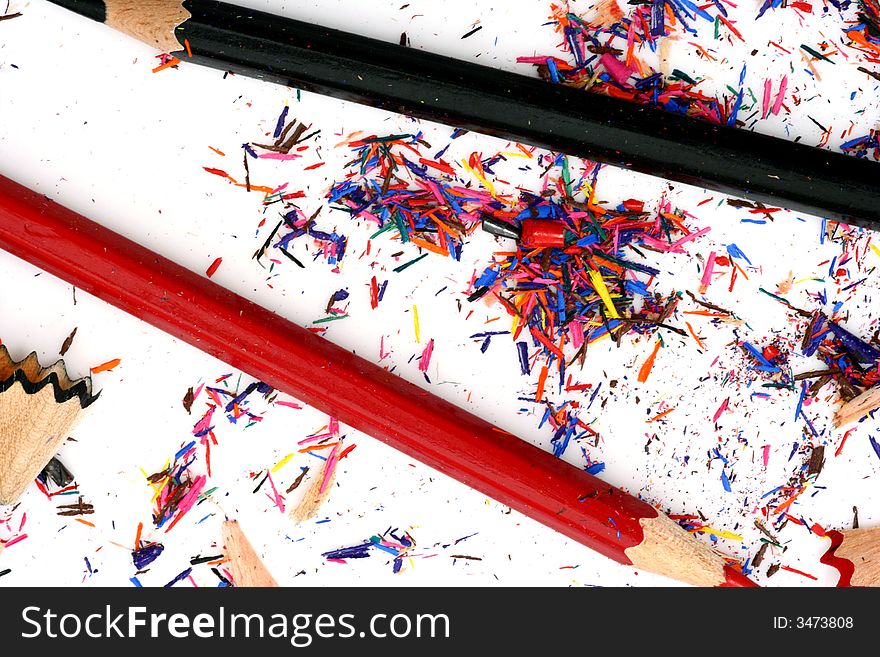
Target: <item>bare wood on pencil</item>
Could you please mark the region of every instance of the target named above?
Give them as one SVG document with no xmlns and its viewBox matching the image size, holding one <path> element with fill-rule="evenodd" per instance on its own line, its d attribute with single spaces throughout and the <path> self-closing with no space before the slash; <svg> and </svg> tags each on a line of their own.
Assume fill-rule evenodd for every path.
<svg viewBox="0 0 880 657">
<path fill-rule="evenodd" d="M 329 496 L 331 490 L 335 482 L 336 474 L 336 467 L 330 474 L 323 492 L 320 490 L 325 477 L 328 462 L 325 461 L 324 466 L 319 474 L 314 476 L 305 494 L 300 503 L 291 509 L 290 518 L 297 524 L 313 518 Z"/>
<path fill-rule="evenodd" d="M 849 560 L 855 566 L 850 582 L 851 586 L 875 587 L 880 585 L 880 528 L 841 530 L 844 538 L 842 544 L 835 550 L 835 556 Z"/>
<path fill-rule="evenodd" d="M 84 384 L 86 395 L 91 395 L 91 379 L 88 377 L 76 380 L 70 379 L 62 359 L 45 368 L 40 364 L 36 352 L 32 352 L 20 362 L 13 361 L 5 346 L 0 345 L 0 381 L 5 380 L 12 376 L 16 370 L 21 370 L 31 383 L 38 383 L 54 373 L 57 377 L 59 389 L 66 391 L 78 384 Z"/>
<path fill-rule="evenodd" d="M 636 567 L 646 570 L 697 586 L 710 587 L 720 586 L 725 580 L 725 560 L 709 548 L 696 540 L 666 515 L 662 513 L 653 518 L 641 518 L 640 523 L 644 532 L 644 541 L 637 546 L 626 549 L 625 553 Z"/>
<path fill-rule="evenodd" d="M 857 420 L 880 408 L 880 388 L 872 388 L 862 393 L 839 408 L 834 419 L 834 425 L 838 428 Z"/>
<path fill-rule="evenodd" d="M 91 394 L 90 378 L 74 381 L 69 378 L 62 360 L 45 369 L 41 366 L 34 352 L 18 363 L 11 358 L 5 346 L 0 346 L 0 407 L 0 503 L 13 504 L 56 453 L 79 418 Z"/>
<path fill-rule="evenodd" d="M 180 50 L 183 46 L 175 35 L 175 28 L 190 18 L 192 14 L 184 8 L 179 0 L 105 0 L 106 12 L 105 24 L 153 46 L 166 53 Z"/>
<path fill-rule="evenodd" d="M 225 546 L 225 553 L 228 558 L 234 581 L 235 586 L 240 588 L 255 587 L 278 587 L 277 583 L 267 569 L 247 538 L 242 531 L 237 521 L 228 520 L 223 523 L 222 529 Z"/>
<path fill-rule="evenodd" d="M 74 397 L 60 404 L 55 401 L 53 389 L 50 385 L 33 394 L 27 394 L 21 384 L 17 383 L 0 395 L 0 477 L 0 503 L 7 504 L 15 503 L 27 487 L 57 452 L 82 411 L 79 399 Z"/>
</svg>

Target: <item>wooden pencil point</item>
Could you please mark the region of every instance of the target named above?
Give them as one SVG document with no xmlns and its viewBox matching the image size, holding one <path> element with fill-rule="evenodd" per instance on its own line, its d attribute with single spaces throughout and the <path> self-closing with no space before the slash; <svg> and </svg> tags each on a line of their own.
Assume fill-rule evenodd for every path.
<svg viewBox="0 0 880 657">
<path fill-rule="evenodd" d="M 841 580 L 839 586 L 873 587 L 880 586 L 880 528 L 870 528 L 827 532 L 832 541 L 832 545 L 820 561 L 837 569 L 841 574 Z"/>
<path fill-rule="evenodd" d="M 225 545 L 225 553 L 229 560 L 235 586 L 241 588 L 264 587 L 278 587 L 277 583 L 269 572 L 249 541 L 242 531 L 238 522 L 233 520 L 228 520 L 223 523 L 223 538 Z"/>
<path fill-rule="evenodd" d="M 643 542 L 624 551 L 636 567 L 700 587 L 714 587 L 722 585 L 727 579 L 724 559 L 705 545 L 697 541 L 666 515 L 662 513 L 653 518 L 640 518 L 644 536 Z"/>
<path fill-rule="evenodd" d="M 872 412 L 880 408 L 880 387 L 868 389 L 864 392 L 840 407 L 835 415 L 834 422 L 835 428 L 839 428 L 845 425 L 858 420 Z"/>
<path fill-rule="evenodd" d="M 46 368 L 41 366 L 35 353 L 30 354 L 20 362 L 13 361 L 5 346 L 0 346 L 0 504 L 10 504 L 15 502 L 56 453 L 85 408 L 97 398 L 91 394 L 91 382 L 88 377 L 78 380 L 70 379 L 61 360 Z"/>
<path fill-rule="evenodd" d="M 191 17 L 190 11 L 185 10 L 180 0 L 105 0 L 106 13 L 105 24 L 148 44 L 163 52 L 179 51 L 183 46 L 175 35 L 175 28 Z"/>
<path fill-rule="evenodd" d="M 327 473 L 328 462 L 325 462 L 321 472 L 316 474 L 312 479 L 301 502 L 290 510 L 290 517 L 294 522 L 298 524 L 315 517 L 321 507 L 329 496 L 331 490 L 335 482 L 336 474 L 335 467 L 331 472 Z M 322 488 L 326 478 L 326 484 Z"/>
</svg>

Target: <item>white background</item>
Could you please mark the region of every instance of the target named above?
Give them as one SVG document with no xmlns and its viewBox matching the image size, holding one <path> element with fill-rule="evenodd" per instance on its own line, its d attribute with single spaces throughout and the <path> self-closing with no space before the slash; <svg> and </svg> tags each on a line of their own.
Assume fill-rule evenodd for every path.
<svg viewBox="0 0 880 657">
<path fill-rule="evenodd" d="M 542 410 L 517 398 L 534 396 L 536 377 L 521 377 L 514 345 L 507 336 L 496 336 L 485 355 L 470 334 L 510 327 L 502 308 L 464 302 L 469 280 L 502 244 L 481 233 L 468 240 L 461 263 L 432 255 L 399 275 L 390 270 L 419 254 L 411 249 L 395 260 L 398 243 L 380 236 L 363 255 L 372 228 L 324 208 L 318 226 L 350 235 L 348 253 L 337 273 L 297 242 L 292 251 L 308 265 L 304 272 L 285 260 L 270 273 L 250 258 L 277 221 L 276 206 L 263 213 L 260 198 L 202 170 L 217 167 L 242 180 L 241 143 L 267 139 L 282 109 L 323 131 L 315 147 L 291 162 L 260 161 L 250 167 L 253 183 L 307 191 L 299 206 L 309 215 L 322 205 L 329 185 L 343 176 L 350 152 L 339 144 L 347 133 L 384 134 L 422 130 L 437 151 L 447 142 L 451 129 L 279 87 L 186 65 L 154 74 L 155 54 L 148 47 L 43 2 L 12 3 L 25 16 L 0 23 L 0 172 L 201 273 L 218 257 L 224 258 L 214 280 L 305 326 L 320 317 L 332 292 L 346 287 L 349 319 L 328 323 L 326 337 L 378 363 L 383 339 L 385 367 L 546 448 L 552 432 L 537 428 Z M 156 472 L 187 440 L 207 401 L 200 396 L 190 417 L 180 404 L 186 389 L 232 371 L 223 364 L 78 291 L 24 263 L 0 252 L 0 338 L 19 358 L 32 349 L 50 363 L 74 326 L 79 332 L 65 359 L 73 376 L 118 356 L 122 365 L 94 377 L 103 394 L 60 453 L 86 501 L 95 505 L 94 528 L 56 515 L 56 506 L 76 499 L 47 500 L 33 485 L 0 526 L 0 538 L 28 535 L 0 554 L 1 585 L 128 585 L 134 570 L 129 556 L 138 523 L 145 523 L 144 539 L 162 541 L 167 550 L 139 580 L 146 586 L 161 586 L 188 567 L 191 556 L 219 553 L 219 522 L 226 516 L 238 519 L 280 583 L 287 585 L 668 585 L 670 581 L 613 563 L 356 432 L 344 430 L 357 448 L 342 462 L 333 494 L 316 520 L 295 527 L 250 479 L 296 449 L 296 442 L 325 425 L 328 418 L 310 409 L 266 408 L 265 421 L 247 429 L 218 420 L 210 485 L 219 489 L 168 533 L 150 529 L 151 492 L 141 471 Z M 701 257 L 734 241 L 755 263 L 730 295 L 725 277 L 711 286 L 707 300 L 735 310 L 749 325 L 736 328 L 686 316 L 707 346 L 703 354 L 691 340 L 668 334 L 648 384 L 635 384 L 635 375 L 655 341 L 627 337 L 621 350 L 598 342 L 576 380 L 604 385 L 596 404 L 580 416 L 603 435 L 598 447 L 583 445 L 592 458 L 607 463 L 603 477 L 674 513 L 704 514 L 710 527 L 739 534 L 744 540 L 718 540 L 718 550 L 742 559 L 756 554 L 761 534 L 753 527 L 763 494 L 785 483 L 804 461 L 800 454 L 788 461 L 793 442 L 802 442 L 803 422 L 792 422 L 797 395 L 782 391 L 763 402 L 751 402 L 745 375 L 724 384 L 725 372 L 746 367 L 732 343 L 738 337 L 762 344 L 777 333 L 797 341 L 800 334 L 780 305 L 757 291 L 760 286 L 772 290 L 791 273 L 798 283 L 788 297 L 796 306 L 818 307 L 805 293 L 827 290 L 829 302 L 846 301 L 850 329 L 866 337 L 877 328 L 877 256 L 870 252 L 850 276 L 869 280 L 847 293 L 821 263 L 841 253 L 838 244 L 819 245 L 820 220 L 780 211 L 766 226 L 740 222 L 751 215 L 723 204 L 719 195 L 622 171 L 605 169 L 599 180 L 599 199 L 610 204 L 638 196 L 654 208 L 662 193 L 713 230 L 681 255 L 662 256 L 658 291 L 698 289 Z M 813 16 L 782 9 L 754 21 L 758 3 L 748 0 L 729 12 L 747 41 L 714 37 L 711 24 L 699 23 L 700 35 L 670 39 L 664 71 L 676 67 L 705 80 L 706 93 L 723 93 L 748 63 L 747 82 L 759 99 L 764 79 L 790 74 L 788 111 L 749 127 L 810 144 L 819 143 L 821 132 L 807 117 L 832 128 L 831 145 L 864 133 L 878 122 L 877 83 L 857 70 L 856 52 L 847 49 L 816 65 L 821 81 L 807 74 L 798 44 L 841 43 L 843 18 L 815 3 Z M 415 46 L 531 75 L 516 56 L 560 53 L 546 2 L 311 1 L 307 2 L 247 2 L 243 4 L 396 42 L 404 30 Z M 868 440 L 878 423 L 866 422 L 853 432 L 840 458 L 832 455 L 842 433 L 829 428 L 836 393 L 827 389 L 807 411 L 828 446 L 826 468 L 792 513 L 828 528 L 849 527 L 855 505 L 863 527 L 876 522 L 877 459 Z M 771 550 L 755 578 L 770 585 L 832 584 L 836 574 L 817 562 L 827 543 L 791 523 L 778 534 L 787 551 Z M 320 553 L 356 544 L 391 527 L 410 532 L 418 545 L 397 576 L 385 552 L 345 565 L 325 562 Z M 510 149 L 503 141 L 471 134 L 456 140 L 447 158 Z M 317 459 L 299 454 L 273 476 L 280 490 Z M 370 310 L 368 285 L 371 275 L 391 281 L 379 310 Z M 539 173 L 518 171 L 518 162 L 498 174 L 513 185 L 536 186 Z M 732 493 L 722 490 L 720 460 L 708 457 L 714 446 L 733 464 Z M 427 384 L 415 360 L 430 337 L 436 342 Z M 217 584 L 208 566 L 201 564 L 181 586 Z M 765 568 L 775 562 L 816 575 L 816 582 L 783 570 L 767 581 Z M 731 407 L 714 428 L 710 418 L 726 397 Z M 644 422 L 669 406 L 677 407 L 664 423 Z M 412 306 L 418 306 L 422 343 L 415 342 Z M 718 61 L 701 59 L 690 42 L 703 44 Z M 584 466 L 577 444 L 564 457 Z M 794 357 L 795 372 L 816 364 Z M 762 465 L 763 445 L 770 445 L 769 466 Z M 771 39 L 792 52 L 789 56 L 767 44 Z M 305 173 L 302 169 L 323 159 L 325 166 Z M 552 391 L 553 401 L 579 398 Z M 478 22 L 484 29 L 461 41 Z"/>
</svg>

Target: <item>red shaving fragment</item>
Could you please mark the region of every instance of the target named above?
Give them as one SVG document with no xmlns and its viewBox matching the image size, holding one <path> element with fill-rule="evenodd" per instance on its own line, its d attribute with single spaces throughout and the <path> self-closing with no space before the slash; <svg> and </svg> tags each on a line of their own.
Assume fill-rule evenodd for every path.
<svg viewBox="0 0 880 657">
<path fill-rule="evenodd" d="M 716 15 L 733 33 L 739 40 L 745 42 L 740 32 L 736 29 L 732 23 L 721 14 Z"/>
<path fill-rule="evenodd" d="M 810 574 L 788 566 L 782 566 L 781 569 L 803 576 L 812 580 L 817 580 L 817 578 Z"/>
<path fill-rule="evenodd" d="M 207 278 L 211 278 L 218 269 L 222 261 L 222 257 L 217 257 L 213 262 L 206 271 Z"/>
<path fill-rule="evenodd" d="M 379 300 L 378 299 L 378 285 L 377 280 L 375 276 L 372 276 L 370 284 L 370 297 L 371 307 L 374 309 L 378 307 Z"/>
<path fill-rule="evenodd" d="M 842 437 L 839 445 L 835 452 L 834 457 L 839 456 L 849 435 L 856 429 L 851 427 Z"/>
<path fill-rule="evenodd" d="M 773 41 L 768 42 L 775 47 L 783 51 L 788 54 L 791 54 L 791 51 L 786 49 L 777 43 Z"/>
</svg>

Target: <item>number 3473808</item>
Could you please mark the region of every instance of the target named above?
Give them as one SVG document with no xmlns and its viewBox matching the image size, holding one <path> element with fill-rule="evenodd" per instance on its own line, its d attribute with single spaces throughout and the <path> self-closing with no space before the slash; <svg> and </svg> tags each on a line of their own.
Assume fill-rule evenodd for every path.
<svg viewBox="0 0 880 657">
<path fill-rule="evenodd" d="M 788 618 L 782 616 L 773 618 L 773 625 L 774 629 L 852 629 L 854 626 L 854 621 L 852 617 L 840 617 L 812 616 Z"/>
</svg>

